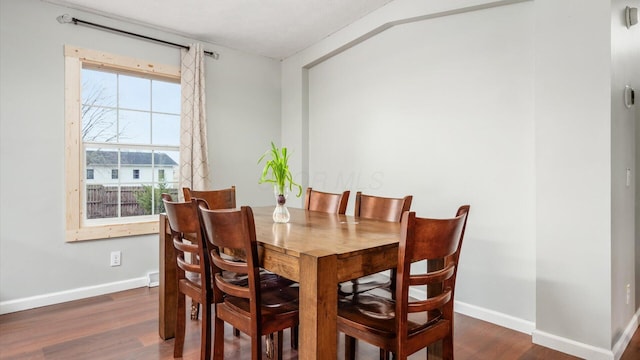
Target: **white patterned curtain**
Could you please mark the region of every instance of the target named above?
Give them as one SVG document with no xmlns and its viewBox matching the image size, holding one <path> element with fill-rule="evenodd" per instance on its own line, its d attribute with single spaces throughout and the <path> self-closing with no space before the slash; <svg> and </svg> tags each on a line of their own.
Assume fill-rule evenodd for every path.
<svg viewBox="0 0 640 360">
<path fill-rule="evenodd" d="M 182 102 L 180 144 L 180 163 L 179 167 L 180 173 L 180 187 L 189 187 L 196 190 L 205 190 L 209 187 L 206 118 L 204 55 L 200 44 L 191 44 L 189 50 L 183 49 L 181 53 L 181 96 Z"/>
</svg>

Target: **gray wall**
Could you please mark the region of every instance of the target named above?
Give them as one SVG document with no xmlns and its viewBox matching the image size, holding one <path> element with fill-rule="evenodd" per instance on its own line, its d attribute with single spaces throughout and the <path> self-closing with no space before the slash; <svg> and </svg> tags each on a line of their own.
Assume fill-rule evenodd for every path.
<svg viewBox="0 0 640 360">
<path fill-rule="evenodd" d="M 534 171 L 533 102 L 533 22 L 531 2 L 514 5 L 455 15 L 393 27 L 357 46 L 309 69 L 309 184 L 315 188 L 336 192 L 345 189 L 383 196 L 399 197 L 410 194 L 414 196 L 412 207 L 420 216 L 452 217 L 460 205 L 471 203 L 471 209 L 459 276 L 458 301 L 496 309 L 529 322 L 535 321 L 535 282 L 521 280 L 535 277 Z M 510 289 L 509 296 L 494 298 L 504 289 Z M 474 254 L 491 253 L 491 262 Z M 351 213 L 355 202 L 353 195 L 348 209 Z M 476 291 L 474 285 L 480 283 L 484 291 Z"/>
<path fill-rule="evenodd" d="M 33 0 L 3 0 L 0 4 L 0 168 L 0 303 L 4 309 L 55 302 L 136 285 L 150 272 L 158 271 L 158 236 L 152 235 L 65 244 L 64 84 L 63 45 L 67 44 L 167 64 L 179 66 L 179 49 L 85 27 L 57 23 L 56 17 L 65 13 L 83 19 L 175 42 L 189 44 L 192 40 Z M 209 146 L 213 187 L 237 185 L 238 204 L 265 205 L 273 202 L 271 189 L 256 184 L 261 170 L 256 162 L 272 140 L 280 141 L 280 65 L 278 61 L 204 43 L 204 49 L 220 52 L 220 60 L 205 57 Z M 109 253 L 113 250 L 122 250 L 122 267 L 109 267 Z"/>
<path fill-rule="evenodd" d="M 415 194 L 414 209 L 423 216 L 447 216 L 458 203 L 469 202 L 472 208 L 462 257 L 456 310 L 534 335 L 532 341 L 586 358 L 611 359 L 618 354 L 626 336 L 634 330 L 634 305 L 626 305 L 626 283 L 635 294 L 633 188 L 625 186 L 619 167 L 633 165 L 633 127 L 619 107 L 619 85 L 629 65 L 638 67 L 638 42 L 627 41 L 638 29 L 623 33 L 619 22 L 625 5 L 637 6 L 637 2 L 583 2 L 548 0 L 501 2 L 474 0 L 431 2 L 396 0 L 283 62 L 283 140 L 292 144 L 308 144 L 307 157 L 299 160 L 301 168 L 308 161 L 308 184 L 333 190 L 348 186 L 385 195 Z M 332 138 L 328 147 L 320 140 Z M 454 160 L 449 165 L 438 157 Z M 386 25 L 396 25 L 380 32 Z"/>
<path fill-rule="evenodd" d="M 637 124 L 636 115 L 640 104 L 627 109 L 623 100 L 625 85 L 640 89 L 640 24 L 627 29 L 623 15 L 625 6 L 640 7 L 640 1 L 614 0 L 611 7 L 611 122 L 612 136 L 611 169 L 612 215 L 611 265 L 612 297 L 612 339 L 614 343 L 623 336 L 628 320 L 636 312 L 635 297 L 638 281 L 633 265 L 636 259 L 635 253 L 636 197 L 637 188 L 634 181 L 637 171 L 635 149 L 637 145 L 635 135 Z M 632 178 L 627 186 L 627 169 L 631 170 Z M 629 286 L 629 297 L 627 300 L 627 286 Z"/>
</svg>

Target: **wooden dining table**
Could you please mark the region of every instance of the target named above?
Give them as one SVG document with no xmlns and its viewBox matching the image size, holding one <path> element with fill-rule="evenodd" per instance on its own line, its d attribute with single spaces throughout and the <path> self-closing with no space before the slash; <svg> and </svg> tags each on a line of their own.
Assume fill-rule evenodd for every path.
<svg viewBox="0 0 640 360">
<path fill-rule="evenodd" d="M 272 217 L 273 207 L 253 207 L 257 240 L 261 247 L 262 265 L 265 269 L 298 282 L 300 289 L 300 317 L 298 354 L 300 359 L 337 359 L 337 323 L 338 283 L 395 267 L 397 263 L 401 224 L 356 218 L 349 216 L 289 208 L 291 216 L 289 223 L 274 223 Z M 159 334 L 164 339 L 174 337 L 177 293 L 175 273 L 176 269 L 174 252 L 165 215 L 160 215 L 160 309 Z"/>
</svg>

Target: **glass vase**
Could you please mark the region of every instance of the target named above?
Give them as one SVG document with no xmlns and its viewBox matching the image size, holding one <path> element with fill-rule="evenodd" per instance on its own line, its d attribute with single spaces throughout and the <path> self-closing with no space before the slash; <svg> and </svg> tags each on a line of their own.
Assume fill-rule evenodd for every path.
<svg viewBox="0 0 640 360">
<path fill-rule="evenodd" d="M 286 189 L 283 194 L 279 191 L 277 186 L 274 186 L 274 193 L 276 200 L 276 206 L 273 213 L 273 221 L 276 223 L 287 223 L 290 219 L 290 214 L 286 206 L 287 193 Z"/>
</svg>

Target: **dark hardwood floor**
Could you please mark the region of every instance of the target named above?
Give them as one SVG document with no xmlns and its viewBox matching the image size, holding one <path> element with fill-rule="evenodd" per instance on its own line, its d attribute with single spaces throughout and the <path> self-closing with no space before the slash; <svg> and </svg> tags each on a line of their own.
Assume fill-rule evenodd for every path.
<svg viewBox="0 0 640 360">
<path fill-rule="evenodd" d="M 173 359 L 173 340 L 163 341 L 158 334 L 158 288 L 140 288 L 132 290 L 0 316 L 0 359 Z M 577 358 L 532 344 L 530 336 L 462 315 L 456 314 L 455 347 L 456 359 L 492 360 L 501 359 L 556 359 L 560 360 Z M 247 336 L 233 337 L 230 328 L 225 332 L 225 359 L 250 359 L 249 342 Z M 197 359 L 199 355 L 199 325 L 197 321 L 188 320 L 184 359 Z M 637 330 L 633 340 L 623 355 L 622 360 L 640 359 L 640 335 Z M 378 350 L 360 341 L 358 348 L 358 359 L 376 359 Z M 297 359 L 297 352 L 290 349 L 288 341 L 289 336 L 285 336 L 284 360 Z M 424 351 L 413 355 L 410 359 L 425 359 Z M 343 350 L 341 335 L 338 349 Z M 340 350 L 338 358 L 343 358 Z"/>
</svg>

